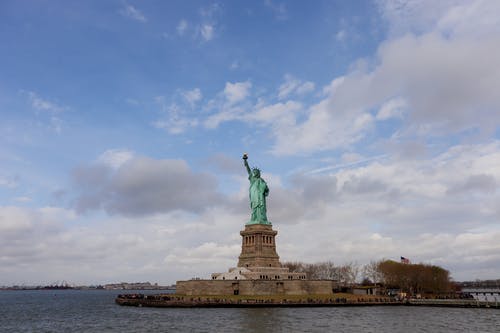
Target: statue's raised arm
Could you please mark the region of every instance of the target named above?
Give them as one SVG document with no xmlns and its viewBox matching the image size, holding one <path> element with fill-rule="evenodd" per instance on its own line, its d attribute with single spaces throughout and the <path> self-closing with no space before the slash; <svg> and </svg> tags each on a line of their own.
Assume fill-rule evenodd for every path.
<svg viewBox="0 0 500 333">
<path fill-rule="evenodd" d="M 244 153 L 243 156 L 244 164 L 248 173 L 249 177 L 253 176 L 252 175 L 251 170 L 248 164 L 248 157 L 247 153 Z"/>
<path fill-rule="evenodd" d="M 243 154 L 244 165 L 248 173 L 248 178 L 250 182 L 249 194 L 250 202 L 250 206 L 252 210 L 251 220 L 246 224 L 271 224 L 267 219 L 266 198 L 269 193 L 269 189 L 266 182 L 260 177 L 260 170 L 257 168 L 250 169 L 247 159 L 248 159 L 248 154 Z"/>
</svg>

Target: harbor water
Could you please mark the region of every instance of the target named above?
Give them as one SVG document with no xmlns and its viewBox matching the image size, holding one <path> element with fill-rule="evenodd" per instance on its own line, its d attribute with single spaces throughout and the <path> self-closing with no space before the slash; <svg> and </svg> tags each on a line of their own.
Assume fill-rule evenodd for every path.
<svg viewBox="0 0 500 333">
<path fill-rule="evenodd" d="M 115 297 L 124 291 L 84 290 L 39 290 L 37 291 L 0 291 L 0 332 L 240 332 L 500 332 L 500 310 L 492 309 L 448 308 L 399 306 L 342 307 L 310 308 L 306 307 L 292 308 L 145 308 L 117 306 L 114 302 Z"/>
</svg>

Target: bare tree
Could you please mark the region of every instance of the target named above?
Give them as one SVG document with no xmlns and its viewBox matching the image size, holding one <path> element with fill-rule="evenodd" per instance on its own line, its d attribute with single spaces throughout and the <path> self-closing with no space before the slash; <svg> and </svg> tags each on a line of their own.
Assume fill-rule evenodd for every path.
<svg viewBox="0 0 500 333">
<path fill-rule="evenodd" d="M 359 273 L 359 265 L 354 262 L 350 262 L 343 265 L 338 268 L 338 280 L 341 284 L 348 285 L 352 285 L 355 283 Z"/>
<path fill-rule="evenodd" d="M 383 276 L 380 271 L 379 269 L 379 265 L 381 261 L 370 261 L 370 263 L 363 266 L 362 275 L 363 273 L 363 279 L 366 279 L 370 281 L 375 284 L 384 282 L 383 281 Z"/>
</svg>

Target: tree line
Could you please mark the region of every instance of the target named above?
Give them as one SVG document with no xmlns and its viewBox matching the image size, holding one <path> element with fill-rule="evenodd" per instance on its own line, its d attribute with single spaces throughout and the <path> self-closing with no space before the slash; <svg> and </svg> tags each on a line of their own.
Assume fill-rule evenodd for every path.
<svg viewBox="0 0 500 333">
<path fill-rule="evenodd" d="M 448 293 L 452 291 L 454 287 L 449 271 L 439 266 L 420 263 L 418 264 L 405 264 L 390 260 L 383 260 L 368 264 L 369 267 L 368 272 L 375 273 L 370 276 L 375 278 L 380 282 L 384 284 L 387 288 L 396 288 L 411 294 L 423 294 L 427 293 L 432 294 Z"/>
<path fill-rule="evenodd" d="M 292 272 L 305 272 L 309 280 L 335 280 L 344 285 L 351 285 L 355 283 L 359 273 L 359 265 L 352 262 L 337 266 L 331 261 L 326 261 L 324 262 L 314 263 L 292 262 L 287 262 L 283 263 L 283 266 L 288 268 Z"/>
<path fill-rule="evenodd" d="M 385 259 L 378 261 L 373 261 L 368 264 L 361 267 L 357 263 L 351 262 L 341 265 L 335 265 L 332 261 L 328 261 L 310 264 L 301 262 L 285 262 L 283 266 L 289 268 L 291 272 L 303 272 L 307 274 L 308 279 L 315 280 L 328 279 L 337 281 L 344 286 L 350 286 L 354 285 L 359 277 L 362 276 L 362 284 L 367 285 L 377 284 L 389 289 L 399 289 L 404 292 L 412 294 L 432 294 L 447 293 L 453 290 L 454 284 L 451 279 L 449 271 L 439 266 L 420 263 L 418 264 L 407 264 Z"/>
</svg>

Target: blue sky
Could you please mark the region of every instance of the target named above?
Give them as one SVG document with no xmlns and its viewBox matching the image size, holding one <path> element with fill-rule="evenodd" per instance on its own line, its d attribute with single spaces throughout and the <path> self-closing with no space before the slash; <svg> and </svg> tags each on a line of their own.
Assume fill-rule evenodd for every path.
<svg viewBox="0 0 500 333">
<path fill-rule="evenodd" d="M 405 256 L 416 262 L 436 263 L 450 270 L 454 279 L 497 278 L 500 274 L 499 220 L 500 100 L 497 89 L 500 83 L 500 7 L 496 1 L 319 1 L 313 2 L 265 0 L 261 1 L 2 1 L 0 10 L 0 284 L 43 283 L 66 280 L 76 283 L 103 283 L 121 280 L 148 280 L 167 283 L 224 270 L 236 264 L 240 241 L 238 233 L 249 216 L 246 178 L 240 155 L 248 151 L 250 164 L 260 167 L 270 187 L 269 216 L 279 233 L 278 252 L 283 260 L 355 262 L 361 266 L 372 260 Z"/>
</svg>

